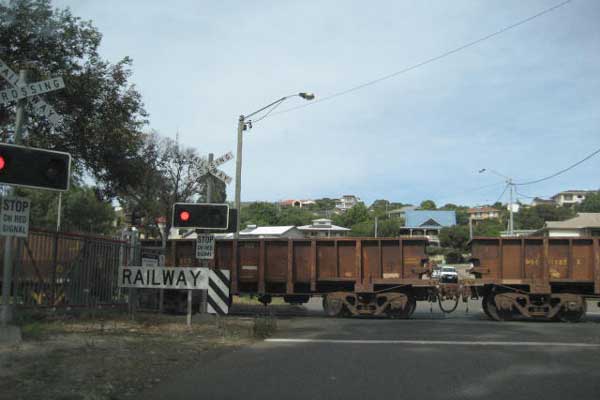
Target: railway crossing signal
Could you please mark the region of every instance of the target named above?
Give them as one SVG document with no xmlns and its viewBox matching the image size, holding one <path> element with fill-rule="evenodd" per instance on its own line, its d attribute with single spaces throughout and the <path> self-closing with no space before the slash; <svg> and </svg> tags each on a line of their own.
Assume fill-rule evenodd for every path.
<svg viewBox="0 0 600 400">
<path fill-rule="evenodd" d="M 173 207 L 172 226 L 176 228 L 191 228 L 198 229 L 227 230 L 229 225 L 229 206 L 225 204 L 191 203 L 175 203 Z"/>
<path fill-rule="evenodd" d="M 211 162 L 204 158 L 200 162 L 200 169 L 201 175 L 205 175 L 209 174 L 214 176 L 222 181 L 228 185 L 233 179 L 217 168 L 217 167 L 234 158 L 233 153 L 229 152 Z"/>
<path fill-rule="evenodd" d="M 36 148 L 0 143 L 0 183 L 17 186 L 60 191 L 67 191 L 69 187 L 71 155 L 68 153 Z"/>
<path fill-rule="evenodd" d="M 0 92 L 0 103 L 6 103 L 27 97 L 36 113 L 45 116 L 49 122 L 56 126 L 62 123 L 62 119 L 49 104 L 44 101 L 39 95 L 47 92 L 61 89 L 65 87 L 64 80 L 60 77 L 44 81 L 27 84 L 19 80 L 19 75 L 12 70 L 6 63 L 0 60 L 0 75 L 12 86 L 8 89 Z"/>
</svg>

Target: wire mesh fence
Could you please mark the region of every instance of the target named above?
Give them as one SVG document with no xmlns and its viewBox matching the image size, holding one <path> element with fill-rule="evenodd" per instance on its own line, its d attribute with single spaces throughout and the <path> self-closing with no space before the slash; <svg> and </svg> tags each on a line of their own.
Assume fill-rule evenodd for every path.
<svg viewBox="0 0 600 400">
<path fill-rule="evenodd" d="M 139 258 L 139 247 L 130 245 L 128 241 L 103 237 L 37 230 L 30 230 L 28 237 L 12 241 L 13 267 L 13 279 L 11 293 L 13 303 L 20 306 L 33 307 L 92 307 L 102 305 L 124 305 L 127 301 L 127 292 L 120 289 L 117 282 L 119 265 L 129 265 L 131 260 Z M 4 246 L 0 246 L 0 261 L 3 260 Z M 6 267 L 2 261 L 2 268 Z"/>
</svg>

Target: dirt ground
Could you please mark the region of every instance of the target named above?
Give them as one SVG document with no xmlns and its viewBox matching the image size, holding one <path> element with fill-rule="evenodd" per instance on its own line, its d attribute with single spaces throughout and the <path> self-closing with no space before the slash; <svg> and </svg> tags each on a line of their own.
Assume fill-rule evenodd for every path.
<svg viewBox="0 0 600 400">
<path fill-rule="evenodd" d="M 24 342 L 18 346 L 0 347 L 0 399 L 128 399 L 172 376 L 192 364 L 209 360 L 252 343 L 260 336 L 267 336 L 272 326 L 252 317 L 217 317 L 207 315 L 194 317 L 191 329 L 186 326 L 185 316 L 172 316 L 137 313 L 134 321 L 125 313 L 114 312 L 79 315 L 30 316 L 28 321 L 22 323 Z"/>
</svg>

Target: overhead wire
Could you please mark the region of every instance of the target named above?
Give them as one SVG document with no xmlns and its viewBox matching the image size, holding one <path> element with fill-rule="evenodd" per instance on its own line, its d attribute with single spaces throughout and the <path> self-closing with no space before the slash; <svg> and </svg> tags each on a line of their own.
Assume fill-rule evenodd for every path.
<svg viewBox="0 0 600 400">
<path fill-rule="evenodd" d="M 600 148 L 599 148 L 584 158 L 569 166 L 548 176 L 538 179 L 526 182 L 514 183 L 514 185 L 519 186 L 529 185 L 545 181 L 551 179 L 564 173 L 572 169 L 586 161 L 599 153 L 600 153 Z"/>
<path fill-rule="evenodd" d="M 494 32 L 440 54 L 400 70 L 380 77 L 355 86 L 314 100 L 314 101 L 285 109 L 270 115 L 272 116 L 290 112 L 296 110 L 333 99 L 361 89 L 395 77 L 434 62 L 454 54 L 509 31 L 568 4 L 574 0 L 567 0 L 545 9 L 533 15 L 498 30 Z"/>
<path fill-rule="evenodd" d="M 500 201 L 506 192 L 507 189 L 509 188 L 510 184 L 506 184 L 506 187 L 505 185 L 504 189 L 498 198 L 493 204 L 494 204 Z"/>
</svg>

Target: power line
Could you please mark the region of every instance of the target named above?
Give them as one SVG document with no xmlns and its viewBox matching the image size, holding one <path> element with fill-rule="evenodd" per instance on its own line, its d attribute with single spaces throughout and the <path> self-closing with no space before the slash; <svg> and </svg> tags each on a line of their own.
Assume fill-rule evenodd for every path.
<svg viewBox="0 0 600 400">
<path fill-rule="evenodd" d="M 466 188 L 457 193 L 453 195 L 442 197 L 441 199 L 439 198 L 436 199 L 436 202 L 440 204 L 449 200 L 457 199 L 456 198 L 457 196 L 465 194 L 465 192 L 473 192 L 480 191 L 484 189 L 492 188 L 505 183 L 505 181 L 501 181 L 491 184 L 489 184 L 477 187 L 470 188 Z"/>
<path fill-rule="evenodd" d="M 337 92 L 327 96 L 316 99 L 314 101 L 293 107 L 271 114 L 271 116 L 286 113 L 336 98 L 372 85 L 408 72 L 426 65 L 456 53 L 511 30 L 564 6 L 573 0 L 566 0 L 529 17 L 519 21 L 487 35 L 428 59 L 403 69 L 358 85 L 342 91 Z"/>
<path fill-rule="evenodd" d="M 507 192 L 505 191 L 509 188 L 510 184 L 506 184 L 506 187 L 505 185 L 504 189 L 498 198 L 493 204 L 494 204 L 500 201 L 505 193 Z"/>
<path fill-rule="evenodd" d="M 600 148 L 599 148 L 581 160 L 557 172 L 543 178 L 538 179 L 530 181 L 518 183 L 513 184 L 519 186 L 529 185 L 537 183 L 548 180 L 564 173 L 572 169 L 586 161 L 594 156 L 600 152 Z"/>
</svg>

